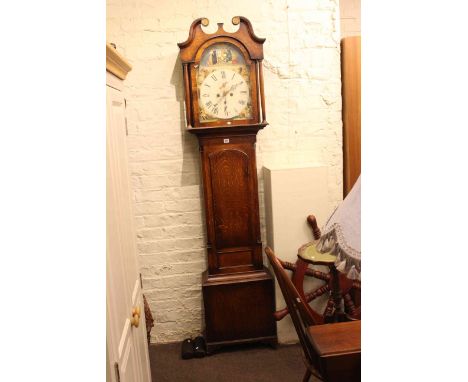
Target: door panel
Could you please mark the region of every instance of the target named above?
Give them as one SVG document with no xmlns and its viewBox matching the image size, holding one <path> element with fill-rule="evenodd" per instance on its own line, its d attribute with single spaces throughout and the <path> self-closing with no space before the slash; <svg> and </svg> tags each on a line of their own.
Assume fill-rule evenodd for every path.
<svg viewBox="0 0 468 382">
<path fill-rule="evenodd" d="M 119 347 L 119 366 L 120 382 L 124 382 L 141 381 L 138 374 L 138 358 L 135 347 L 133 342 L 131 330 L 131 326 L 127 325 L 122 336 L 122 341 Z"/>
<path fill-rule="evenodd" d="M 142 296 L 139 277 L 135 235 L 127 157 L 125 116 L 124 112 L 125 106 L 123 97 L 120 91 L 107 86 L 107 144 L 106 149 L 107 191 L 107 204 L 106 208 L 107 226 L 107 335 L 110 369 L 114 374 L 110 380 L 116 381 L 116 362 L 121 382 L 151 382 Z M 140 306 L 140 320 L 138 328 L 131 325 L 132 309 Z"/>
<path fill-rule="evenodd" d="M 118 98 L 122 98 L 119 92 L 113 89 L 108 88 L 107 94 L 108 98 L 107 145 L 107 159 L 106 164 L 107 186 L 106 220 L 107 226 L 107 290 L 108 318 L 112 318 L 112 325 L 110 325 L 110 333 L 118 346 L 121 341 L 121 337 L 127 321 L 131 313 L 131 295 L 130 282 L 126 266 L 127 260 L 125 254 L 127 250 L 124 233 L 125 229 L 122 223 L 121 208 L 121 204 L 119 200 L 120 174 L 119 158 L 115 148 L 118 143 L 115 138 L 118 132 L 120 120 L 115 115 L 119 106 L 123 109 L 123 101 Z"/>
<path fill-rule="evenodd" d="M 133 296 L 132 295 L 133 306 L 140 307 L 141 316 L 140 317 L 140 323 L 138 328 L 133 328 L 134 342 L 138 356 L 139 361 L 141 364 L 140 368 L 142 381 L 151 381 L 150 365 L 147 345 L 146 326 L 143 301 L 140 280 L 138 279 L 135 284 Z"/>
</svg>

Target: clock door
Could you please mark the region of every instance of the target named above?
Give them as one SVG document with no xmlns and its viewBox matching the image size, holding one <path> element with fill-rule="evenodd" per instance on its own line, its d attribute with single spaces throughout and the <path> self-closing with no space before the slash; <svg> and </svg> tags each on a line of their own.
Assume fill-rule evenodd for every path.
<svg viewBox="0 0 468 382">
<path fill-rule="evenodd" d="M 210 273 L 233 273 L 262 268 L 261 246 L 258 228 L 258 199 L 256 191 L 256 174 L 255 155 L 252 143 L 241 143 L 242 138 L 234 138 L 227 139 L 213 139 L 212 144 L 204 146 L 205 166 L 204 177 L 207 200 L 207 216 L 211 246 Z M 223 142 L 229 141 L 228 145 Z"/>
<path fill-rule="evenodd" d="M 254 239 L 251 223 L 252 207 L 249 202 L 250 188 L 250 184 L 249 157 L 245 152 L 238 149 L 228 149 L 214 152 L 208 155 L 211 175 L 211 184 L 213 196 L 213 210 L 215 218 L 215 226 L 216 247 L 218 251 L 229 249 L 237 249 L 248 248 Z M 247 264 L 252 263 L 249 260 Z"/>
</svg>

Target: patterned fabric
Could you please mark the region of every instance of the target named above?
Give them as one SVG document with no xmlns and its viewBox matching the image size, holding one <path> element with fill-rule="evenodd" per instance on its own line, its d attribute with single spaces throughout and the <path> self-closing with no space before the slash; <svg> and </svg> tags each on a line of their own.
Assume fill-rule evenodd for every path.
<svg viewBox="0 0 468 382">
<path fill-rule="evenodd" d="M 338 257 L 335 263 L 338 270 L 343 273 L 346 273 L 348 278 L 353 279 L 361 279 L 361 183 L 359 177 L 349 194 L 333 213 L 330 217 L 325 225 L 322 229 L 322 236 L 317 244 L 317 248 L 321 253 L 330 252 Z"/>
</svg>

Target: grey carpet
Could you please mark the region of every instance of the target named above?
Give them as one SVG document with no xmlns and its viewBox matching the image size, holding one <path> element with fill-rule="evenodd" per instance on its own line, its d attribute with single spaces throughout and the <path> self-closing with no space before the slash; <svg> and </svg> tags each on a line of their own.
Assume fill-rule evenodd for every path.
<svg viewBox="0 0 468 382">
<path fill-rule="evenodd" d="M 267 346 L 259 345 L 247 345 L 223 349 L 212 355 L 198 359 L 182 360 L 180 356 L 181 343 L 175 344 L 151 345 L 149 352 L 153 382 L 166 382 L 179 381 L 202 382 L 274 382 L 301 381 L 305 371 L 305 367 L 302 360 L 301 350 L 299 345 L 280 346 L 275 350 Z M 311 378 L 309 382 L 316 382 L 316 378 Z"/>
</svg>

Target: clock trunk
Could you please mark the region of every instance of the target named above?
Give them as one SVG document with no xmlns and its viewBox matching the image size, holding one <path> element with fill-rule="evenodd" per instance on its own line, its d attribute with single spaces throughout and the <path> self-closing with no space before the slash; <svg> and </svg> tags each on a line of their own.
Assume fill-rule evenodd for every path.
<svg viewBox="0 0 468 382">
<path fill-rule="evenodd" d="M 257 127 L 247 131 L 235 127 L 228 129 L 213 129 L 203 134 L 201 130 L 197 130 L 200 148 L 207 233 L 208 270 L 203 274 L 202 283 L 206 327 L 205 332 L 208 349 L 212 350 L 226 344 L 263 341 L 272 344 L 277 344 L 276 325 L 273 314 L 275 310 L 275 294 L 274 281 L 268 270 L 263 266 L 260 227 L 257 177 L 255 147 Z"/>
<path fill-rule="evenodd" d="M 208 269 L 209 275 L 244 272 L 257 270 L 262 268 L 262 247 L 259 222 L 257 176 L 255 154 L 255 134 L 235 136 L 224 131 L 214 136 L 200 137 L 199 141 L 201 154 L 205 207 L 208 238 L 207 248 L 208 252 Z"/>
</svg>

